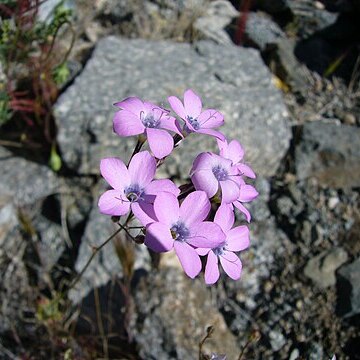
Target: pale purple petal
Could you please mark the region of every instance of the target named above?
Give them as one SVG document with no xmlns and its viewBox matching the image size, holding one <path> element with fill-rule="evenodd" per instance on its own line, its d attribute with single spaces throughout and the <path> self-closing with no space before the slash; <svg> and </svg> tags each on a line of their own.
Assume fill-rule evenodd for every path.
<svg viewBox="0 0 360 360">
<path fill-rule="evenodd" d="M 147 203 L 143 201 L 138 201 L 140 202 L 135 202 L 131 204 L 131 209 L 135 216 L 140 222 L 143 226 L 145 226 L 158 220 L 154 212 L 153 205 L 154 204 Z"/>
<path fill-rule="evenodd" d="M 227 233 L 226 244 L 225 249 L 231 251 L 241 251 L 249 247 L 250 242 L 249 237 L 249 230 L 247 226 L 241 225 L 243 226 L 239 226 L 232 229 Z"/>
<path fill-rule="evenodd" d="M 206 248 L 215 248 L 224 245 L 226 237 L 218 224 L 208 221 L 198 223 L 194 223 L 189 227 L 190 233 L 190 237 L 186 240 L 189 244 L 195 247 Z"/>
<path fill-rule="evenodd" d="M 208 215 L 211 208 L 211 205 L 205 192 L 201 191 L 196 191 L 189 194 L 183 201 L 181 205 L 179 214 L 181 219 L 183 220 L 185 224 L 189 226 L 194 223 L 198 223 L 203 221 Z"/>
<path fill-rule="evenodd" d="M 147 246 L 152 250 L 156 252 L 164 252 L 168 251 L 172 249 L 174 244 L 174 240 L 171 235 L 169 227 L 164 224 L 158 222 L 154 222 L 146 227 L 145 245 Z"/>
<path fill-rule="evenodd" d="M 166 116 L 161 119 L 159 127 L 163 129 L 169 130 L 174 132 L 183 137 L 181 130 L 181 128 L 177 120 L 173 117 L 169 116 Z"/>
<path fill-rule="evenodd" d="M 238 184 L 232 180 L 228 180 L 224 181 L 220 181 L 220 184 L 222 192 L 222 204 L 227 204 L 231 203 L 237 199 L 238 199 L 240 192 Z"/>
<path fill-rule="evenodd" d="M 205 152 L 207 153 L 202 153 L 197 156 L 194 161 L 193 164 L 192 168 L 191 173 L 193 173 L 199 170 L 207 170 L 211 171 L 214 165 L 216 165 L 216 161 L 217 159 L 215 155 L 209 152 Z"/>
<path fill-rule="evenodd" d="M 186 115 L 184 107 L 182 103 L 178 98 L 174 96 L 170 96 L 168 99 L 170 105 L 173 110 L 177 115 L 183 119 L 187 118 L 186 117 Z"/>
<path fill-rule="evenodd" d="M 211 249 L 209 248 L 195 248 L 195 249 L 198 254 L 198 255 L 203 256 L 207 255 Z"/>
<path fill-rule="evenodd" d="M 223 141 L 225 140 L 225 136 L 220 132 L 216 130 L 204 128 L 201 128 L 195 131 L 198 133 L 205 134 L 207 135 L 212 136 L 222 141 Z"/>
<path fill-rule="evenodd" d="M 141 112 L 144 111 L 144 104 L 139 98 L 135 97 L 129 97 L 120 102 L 115 103 L 114 105 L 120 108 L 128 111 L 131 112 L 139 117 L 140 117 Z"/>
<path fill-rule="evenodd" d="M 216 128 L 222 126 L 224 123 L 224 117 L 219 111 L 212 109 L 208 109 L 204 111 L 198 116 L 198 121 L 200 124 L 202 129 L 207 129 Z"/>
<path fill-rule="evenodd" d="M 172 136 L 168 132 L 164 130 L 152 128 L 147 128 L 146 131 L 149 146 L 156 158 L 161 159 L 165 157 L 170 154 L 173 149 L 174 143 Z"/>
<path fill-rule="evenodd" d="M 227 152 L 227 156 L 225 156 L 233 161 L 233 164 L 237 164 L 238 163 L 243 159 L 244 155 L 244 150 L 240 143 L 236 140 L 232 140 L 228 145 Z"/>
<path fill-rule="evenodd" d="M 103 214 L 115 216 L 120 216 L 124 215 L 128 213 L 130 209 L 130 202 L 124 196 L 124 192 L 117 190 L 108 190 L 99 198 L 98 205 L 101 213 Z"/>
<path fill-rule="evenodd" d="M 147 151 L 143 151 L 134 155 L 129 165 L 129 171 L 131 178 L 132 183 L 136 183 L 141 187 L 146 187 L 152 180 L 155 174 L 156 170 L 156 161 L 154 157 Z"/>
<path fill-rule="evenodd" d="M 240 194 L 237 200 L 241 202 L 250 202 L 256 198 L 259 194 L 253 186 L 249 185 L 242 185 L 240 188 Z"/>
<path fill-rule="evenodd" d="M 220 257 L 220 261 L 223 268 L 227 275 L 234 280 L 238 280 L 240 278 L 242 269 L 242 264 L 240 260 L 237 255 L 232 252 L 228 251 L 227 252 L 226 249 Z"/>
<path fill-rule="evenodd" d="M 185 272 L 190 278 L 194 278 L 200 273 L 201 269 L 201 261 L 199 256 L 195 250 L 191 246 L 184 242 L 178 241 L 174 241 L 174 248 L 176 253 Z"/>
<path fill-rule="evenodd" d="M 159 119 L 164 113 L 167 114 L 170 112 L 152 103 L 148 102 L 144 102 L 144 107 L 145 113 L 144 115 L 151 113 L 152 113 L 155 119 Z"/>
<path fill-rule="evenodd" d="M 169 228 L 175 223 L 179 220 L 179 203 L 177 197 L 171 193 L 161 192 L 156 197 L 154 204 L 154 211 L 156 216 L 161 223 L 166 224 Z"/>
<path fill-rule="evenodd" d="M 144 133 L 145 128 L 141 121 L 139 116 L 129 111 L 125 110 L 121 110 L 116 112 L 113 119 L 113 127 L 115 132 L 120 136 L 124 136 L 124 137 L 136 135 Z"/>
<path fill-rule="evenodd" d="M 240 173 L 241 174 L 246 176 L 247 177 L 255 179 L 256 178 L 256 174 L 254 172 L 251 168 L 251 167 L 245 164 L 238 164 L 237 167 Z"/>
<path fill-rule="evenodd" d="M 180 191 L 178 188 L 171 180 L 167 179 L 161 179 L 159 180 L 153 180 L 150 184 L 146 186 L 145 191 L 146 194 L 151 194 L 156 195 L 161 192 L 169 192 L 173 194 L 177 197 L 180 193 Z"/>
<path fill-rule="evenodd" d="M 249 211 L 247 210 L 245 206 L 238 201 L 234 201 L 236 202 L 233 202 L 233 205 L 239 209 L 245 216 L 248 223 L 249 222 L 250 224 L 251 219 L 251 215 Z"/>
<path fill-rule="evenodd" d="M 231 229 L 235 221 L 234 212 L 231 205 L 230 207 L 229 204 L 224 204 L 219 207 L 219 208 L 216 213 L 214 218 L 214 222 L 218 224 L 221 228 L 225 234 Z"/>
<path fill-rule="evenodd" d="M 130 185 L 131 181 L 130 175 L 128 170 L 124 163 L 118 158 L 103 158 L 100 163 L 100 170 L 101 174 L 113 189 L 122 190 L 126 188 L 126 187 Z"/>
<path fill-rule="evenodd" d="M 200 115 L 202 108 L 202 103 L 200 97 L 196 94 L 190 89 L 189 89 L 185 91 L 184 96 L 184 106 L 186 115 L 188 115 L 195 119 L 196 118 Z"/>
<path fill-rule="evenodd" d="M 209 285 L 213 284 L 217 282 L 220 276 L 220 274 L 218 264 L 218 257 L 214 254 L 213 250 L 208 253 L 207 261 L 205 269 L 205 283 Z"/>
<path fill-rule="evenodd" d="M 208 197 L 210 198 L 214 196 L 217 192 L 219 187 L 219 184 L 217 180 L 214 176 L 212 172 L 207 170 L 199 170 L 194 173 L 191 178 L 192 181 L 196 190 L 200 190 L 205 191 Z"/>
</svg>

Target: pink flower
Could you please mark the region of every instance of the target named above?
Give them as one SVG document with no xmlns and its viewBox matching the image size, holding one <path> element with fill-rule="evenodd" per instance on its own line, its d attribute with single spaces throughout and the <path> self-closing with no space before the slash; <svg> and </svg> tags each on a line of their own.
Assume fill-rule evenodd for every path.
<svg viewBox="0 0 360 360">
<path fill-rule="evenodd" d="M 184 105 L 177 97 L 173 96 L 168 98 L 171 107 L 175 113 L 185 121 L 185 125 L 184 129 L 187 133 L 196 132 L 213 136 L 221 140 L 225 139 L 224 135 L 220 132 L 213 129 L 223 125 L 224 121 L 223 115 L 218 111 L 213 109 L 209 109 L 202 111 L 202 103 L 200 97 L 190 89 L 187 89 L 184 94 Z"/>
<path fill-rule="evenodd" d="M 209 198 L 213 197 L 221 187 L 222 199 L 222 203 L 230 204 L 240 196 L 240 189 L 237 180 L 240 181 L 241 177 L 239 176 L 237 167 L 232 165 L 232 161 L 221 156 L 208 152 L 199 154 L 195 160 L 191 172 L 191 178 L 196 190 L 201 190 L 205 191 Z"/>
<path fill-rule="evenodd" d="M 201 270 L 201 263 L 200 258 L 194 247 L 209 248 L 217 247 L 224 241 L 225 237 L 219 225 L 208 221 L 204 221 L 208 215 L 211 207 L 210 203 L 205 193 L 201 191 L 196 191 L 187 195 L 180 207 L 176 196 L 169 193 L 163 193 L 158 195 L 154 202 L 154 211 L 158 221 L 147 225 L 145 243 L 152 251 L 161 252 L 170 251 L 173 247 L 185 272 L 189 277 L 193 278 L 197 276 Z"/>
<path fill-rule="evenodd" d="M 134 214 L 144 226 L 154 221 L 153 208 L 153 203 L 156 195 L 162 192 L 168 192 L 178 196 L 179 190 L 173 182 L 167 179 L 157 180 L 153 180 L 156 170 L 156 161 L 147 150 L 134 155 L 128 167 L 118 158 L 106 158 L 101 160 L 100 169 L 102 175 L 113 189 L 105 192 L 100 198 L 98 204 L 101 213 L 116 216 L 121 216 L 127 214 L 131 208 Z"/>
<path fill-rule="evenodd" d="M 234 223 L 234 214 L 229 206 L 220 206 L 215 216 L 214 222 L 219 225 L 225 234 L 226 238 L 223 244 L 215 248 L 209 249 L 200 248 L 196 249 L 199 255 L 207 255 L 207 261 L 205 269 L 205 280 L 206 284 L 214 284 L 218 280 L 220 275 L 218 266 L 219 260 L 224 270 L 231 279 L 236 280 L 240 279 L 242 268 L 242 264 L 239 258 L 234 252 L 241 251 L 249 247 L 249 229 L 245 226 L 240 226 L 233 228 L 232 227 Z"/>
<path fill-rule="evenodd" d="M 233 165 L 237 167 L 239 171 L 240 175 L 244 175 L 250 178 L 256 178 L 254 171 L 247 165 L 243 163 L 244 154 L 245 154 L 244 150 L 240 143 L 236 140 L 232 140 L 229 144 L 225 138 L 224 141 L 217 140 L 218 146 L 220 151 L 219 154 L 223 157 L 231 160 Z"/>
<path fill-rule="evenodd" d="M 174 146 L 174 142 L 172 137 L 168 132 L 162 129 L 170 130 L 181 135 L 181 132 L 177 121 L 174 117 L 170 116 L 168 111 L 148 102 L 144 102 L 138 98 L 134 97 L 130 97 L 115 104 L 120 109 L 114 116 L 113 122 L 114 130 L 119 136 L 124 136 L 124 137 L 142 134 L 145 134 L 149 143 L 149 146 L 155 157 L 160 159 L 165 157 L 170 154 Z"/>
</svg>

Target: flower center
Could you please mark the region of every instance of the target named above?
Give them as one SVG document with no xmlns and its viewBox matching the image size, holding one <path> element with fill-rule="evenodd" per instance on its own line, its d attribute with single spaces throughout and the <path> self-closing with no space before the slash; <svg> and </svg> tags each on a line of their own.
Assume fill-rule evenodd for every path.
<svg viewBox="0 0 360 360">
<path fill-rule="evenodd" d="M 194 130 L 198 130 L 200 127 L 200 125 L 197 119 L 190 116 L 187 116 L 187 119 L 189 123 L 190 123 Z"/>
<path fill-rule="evenodd" d="M 158 127 L 160 122 L 159 119 L 155 119 L 154 115 L 151 111 L 151 113 L 148 113 L 142 120 L 143 125 L 148 128 L 156 128 Z"/>
<path fill-rule="evenodd" d="M 140 199 L 143 193 L 143 189 L 140 188 L 139 185 L 135 184 L 134 185 L 130 185 L 129 187 L 125 189 L 125 194 L 127 198 L 131 203 L 136 202 Z"/>
<path fill-rule="evenodd" d="M 223 255 L 224 251 L 224 246 L 221 246 L 213 249 L 212 250 L 216 256 L 220 256 Z"/>
<path fill-rule="evenodd" d="M 218 165 L 214 167 L 213 167 L 212 171 L 215 177 L 218 181 L 223 181 L 227 180 L 228 176 L 228 172 L 223 168 L 219 165 Z"/>
<path fill-rule="evenodd" d="M 173 239 L 178 241 L 182 241 L 182 242 L 186 241 L 190 234 L 190 232 L 186 226 L 182 222 L 178 222 L 171 227 L 170 231 Z"/>
</svg>

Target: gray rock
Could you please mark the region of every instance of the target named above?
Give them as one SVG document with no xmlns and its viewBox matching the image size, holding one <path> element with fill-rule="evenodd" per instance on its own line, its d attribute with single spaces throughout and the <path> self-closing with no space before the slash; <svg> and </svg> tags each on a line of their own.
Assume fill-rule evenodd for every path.
<svg viewBox="0 0 360 360">
<path fill-rule="evenodd" d="M 162 104 L 169 95 L 182 96 L 186 88 L 192 88 L 202 96 L 205 107 L 217 108 L 225 114 L 226 124 L 222 129 L 225 134 L 241 141 L 247 152 L 247 159 L 257 173 L 265 176 L 274 174 L 289 145 L 291 135 L 288 124 L 288 114 L 280 93 L 272 84 L 270 73 L 264 65 L 257 51 L 250 49 L 240 49 L 234 46 L 222 46 L 207 42 L 199 42 L 194 49 L 188 44 L 176 44 L 168 42 L 152 42 L 141 40 L 127 40 L 111 37 L 101 40 L 84 70 L 74 83 L 59 99 L 55 109 L 57 123 L 59 131 L 58 140 L 64 160 L 68 166 L 82 174 L 98 174 L 100 159 L 107 156 L 121 156 L 126 162 L 135 144 L 135 138 L 123 139 L 111 133 L 113 111 L 110 104 L 132 95 Z M 175 151 L 173 156 L 164 162 L 164 172 L 187 177 L 194 158 L 201 151 L 216 150 L 215 141 L 209 137 L 192 135 Z"/>
<path fill-rule="evenodd" d="M 0 164 L 1 170 L 0 181 L 0 197 L 10 199 L 16 205 L 20 206 L 34 203 L 38 199 L 44 198 L 48 195 L 54 193 L 58 190 L 59 182 L 56 176 L 48 167 L 40 165 L 12 155 L 11 152 L 0 146 Z"/>
<path fill-rule="evenodd" d="M 325 251 L 313 258 L 309 260 L 304 269 L 304 274 L 316 283 L 317 286 L 321 288 L 326 288 L 326 287 L 335 285 L 336 281 L 335 275 L 335 271 L 342 265 L 347 261 L 348 257 L 346 251 L 341 248 L 334 248 L 329 251 Z"/>
<path fill-rule="evenodd" d="M 196 358 L 199 350 L 198 343 L 205 336 L 207 327 L 214 326 L 214 332 L 210 339 L 205 343 L 204 352 L 209 355 L 213 352 L 226 354 L 228 359 L 236 359 L 240 352 L 237 346 L 235 337 L 227 327 L 225 322 L 202 279 L 191 280 L 179 269 L 169 267 L 145 276 L 141 279 L 139 284 L 134 290 L 135 307 L 133 323 L 133 335 L 137 343 L 141 358 L 157 360 L 170 360 L 174 359 L 189 360 Z"/>
<path fill-rule="evenodd" d="M 286 343 L 287 341 L 281 331 L 276 330 L 272 330 L 269 334 L 270 343 L 272 348 L 275 352 L 280 350 Z"/>
<path fill-rule="evenodd" d="M 257 177 L 254 185 L 257 190 L 259 195 L 254 201 L 250 203 L 248 207 L 252 217 L 252 221 L 263 221 L 271 216 L 268 204 L 269 200 L 270 192 L 270 185 L 269 181 L 265 178 L 261 177 Z"/>
<path fill-rule="evenodd" d="M 284 39 L 286 36 L 279 26 L 270 19 L 257 13 L 249 13 L 246 24 L 245 33 L 248 39 L 253 44 L 263 52 L 269 45 L 276 44 L 280 39 Z"/>
<path fill-rule="evenodd" d="M 127 237 L 122 232 L 99 251 L 75 287 L 69 293 L 69 297 L 75 305 L 86 297 L 91 290 L 107 284 L 111 279 L 123 277 L 125 273 L 122 266 L 121 259 L 134 270 L 137 269 L 149 269 L 150 260 L 145 245 L 136 245 Z M 80 273 L 93 253 L 93 248 L 99 246 L 118 229 L 118 226 L 111 221 L 110 217 L 100 214 L 97 205 L 96 201 L 90 214 L 89 218 L 81 243 L 77 259 L 75 265 L 75 270 Z M 122 251 L 127 255 L 121 255 Z"/>
<path fill-rule="evenodd" d="M 228 45 L 233 43 L 229 34 L 225 29 L 233 20 L 235 18 L 239 16 L 239 12 L 235 9 L 229 1 L 225 0 L 217 0 L 211 2 L 208 6 L 204 15 L 200 17 L 196 20 L 194 24 L 194 28 L 200 33 L 203 38 L 212 40 L 220 44 L 228 44 Z"/>
<path fill-rule="evenodd" d="M 308 123 L 304 125 L 301 139 L 297 145 L 295 151 L 295 162 L 296 172 L 299 179 L 305 179 L 311 177 L 316 178 L 321 185 L 338 188 L 347 188 L 360 186 L 360 129 L 352 126 L 331 124 L 318 122 Z"/>
<path fill-rule="evenodd" d="M 343 266 L 337 273 L 337 311 L 341 316 L 346 317 L 350 317 L 356 315 L 360 313 L 360 258 L 358 258 L 350 264 Z"/>
</svg>

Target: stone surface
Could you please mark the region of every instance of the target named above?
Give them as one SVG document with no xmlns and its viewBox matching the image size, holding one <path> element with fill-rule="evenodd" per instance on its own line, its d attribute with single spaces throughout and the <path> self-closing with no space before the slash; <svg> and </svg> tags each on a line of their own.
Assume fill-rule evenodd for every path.
<svg viewBox="0 0 360 360">
<path fill-rule="evenodd" d="M 348 317 L 356 315 L 360 313 L 360 258 L 358 258 L 351 263 L 340 268 L 337 274 L 337 310 L 340 315 L 344 317 Z"/>
<path fill-rule="evenodd" d="M 57 191 L 59 186 L 59 182 L 56 176 L 48 167 L 40 165 L 12 155 L 11 152 L 0 146 L 0 165 L 1 169 L 0 182 L 0 197 L 10 199 L 16 205 L 20 206 L 33 203 L 37 200 L 45 197 Z"/>
<path fill-rule="evenodd" d="M 94 258 L 90 265 L 74 289 L 70 291 L 69 296 L 73 303 L 78 304 L 93 289 L 107 284 L 110 280 L 123 277 L 124 273 L 121 262 L 121 251 L 126 251 L 122 258 L 130 265 L 134 262 L 134 269 L 148 269 L 150 260 L 145 245 L 136 245 L 121 233 L 105 246 L 104 246 Z M 100 214 L 97 205 L 97 198 L 89 217 L 89 219 L 82 238 L 77 259 L 75 265 L 75 270 L 79 273 L 84 267 L 93 252 L 93 247 L 99 246 L 118 229 L 118 226 L 112 222 L 110 217 Z"/>
<path fill-rule="evenodd" d="M 346 262 L 348 258 L 346 251 L 341 248 L 335 248 L 328 251 L 323 252 L 317 256 L 309 260 L 304 270 L 304 274 L 315 282 L 318 287 L 323 288 L 334 285 L 336 284 L 335 272 L 338 268 Z"/>
<path fill-rule="evenodd" d="M 231 37 L 225 29 L 235 18 L 239 16 L 238 12 L 232 5 L 229 1 L 225 0 L 217 0 L 211 2 L 207 7 L 206 12 L 196 20 L 194 24 L 194 28 L 200 33 L 203 38 L 212 40 L 220 44 L 233 44 Z"/>
<path fill-rule="evenodd" d="M 296 172 L 299 179 L 304 179 L 310 177 L 314 177 L 323 185 L 338 188 L 358 187 L 360 184 L 360 129 L 350 126 L 333 124 L 318 122 L 304 124 L 301 140 L 298 143 L 295 150 L 295 162 Z"/>
<path fill-rule="evenodd" d="M 204 352 L 209 355 L 213 352 L 227 355 L 227 359 L 236 359 L 240 352 L 235 338 L 226 325 L 224 320 L 212 298 L 210 290 L 204 283 L 203 279 L 189 279 L 181 270 L 170 267 L 159 272 L 145 275 L 134 290 L 135 309 L 133 323 L 133 335 L 137 343 L 141 358 L 156 360 L 170 360 L 174 359 L 189 360 L 197 358 L 199 349 L 198 345 L 200 340 L 205 336 L 207 327 L 214 326 L 215 330 L 210 339 L 205 342 Z"/>
<path fill-rule="evenodd" d="M 281 39 L 286 38 L 285 34 L 278 25 L 269 18 L 257 13 L 249 13 L 246 24 L 245 32 L 248 41 L 250 41 L 252 45 L 254 45 L 262 51 L 263 51 L 270 45 L 275 44 Z"/>
<path fill-rule="evenodd" d="M 258 174 L 267 176 L 274 174 L 289 145 L 289 140 L 291 136 L 288 124 L 288 114 L 279 92 L 272 84 L 270 73 L 264 65 L 257 51 L 250 49 L 240 49 L 234 46 L 222 46 L 207 42 L 199 42 L 194 48 L 187 44 L 176 44 L 168 42 L 152 42 L 140 40 L 128 40 L 109 37 L 100 41 L 85 69 L 72 86 L 60 97 L 55 110 L 58 129 L 58 140 L 64 160 L 68 166 L 82 174 L 98 174 L 100 159 L 107 156 L 121 156 L 126 162 L 135 143 L 135 138 L 126 139 L 117 137 L 112 131 L 112 117 L 114 110 L 110 105 L 128 96 L 136 96 L 168 106 L 165 102 L 169 95 L 182 96 L 186 88 L 192 88 L 202 96 L 205 107 L 217 108 L 225 114 L 226 124 L 222 129 L 225 134 L 241 141 L 247 152 L 247 160 Z M 164 163 L 164 172 L 183 177 L 187 176 L 194 158 L 201 151 L 216 150 L 216 142 L 209 137 L 192 135 L 175 151 L 173 156 Z"/>
</svg>

